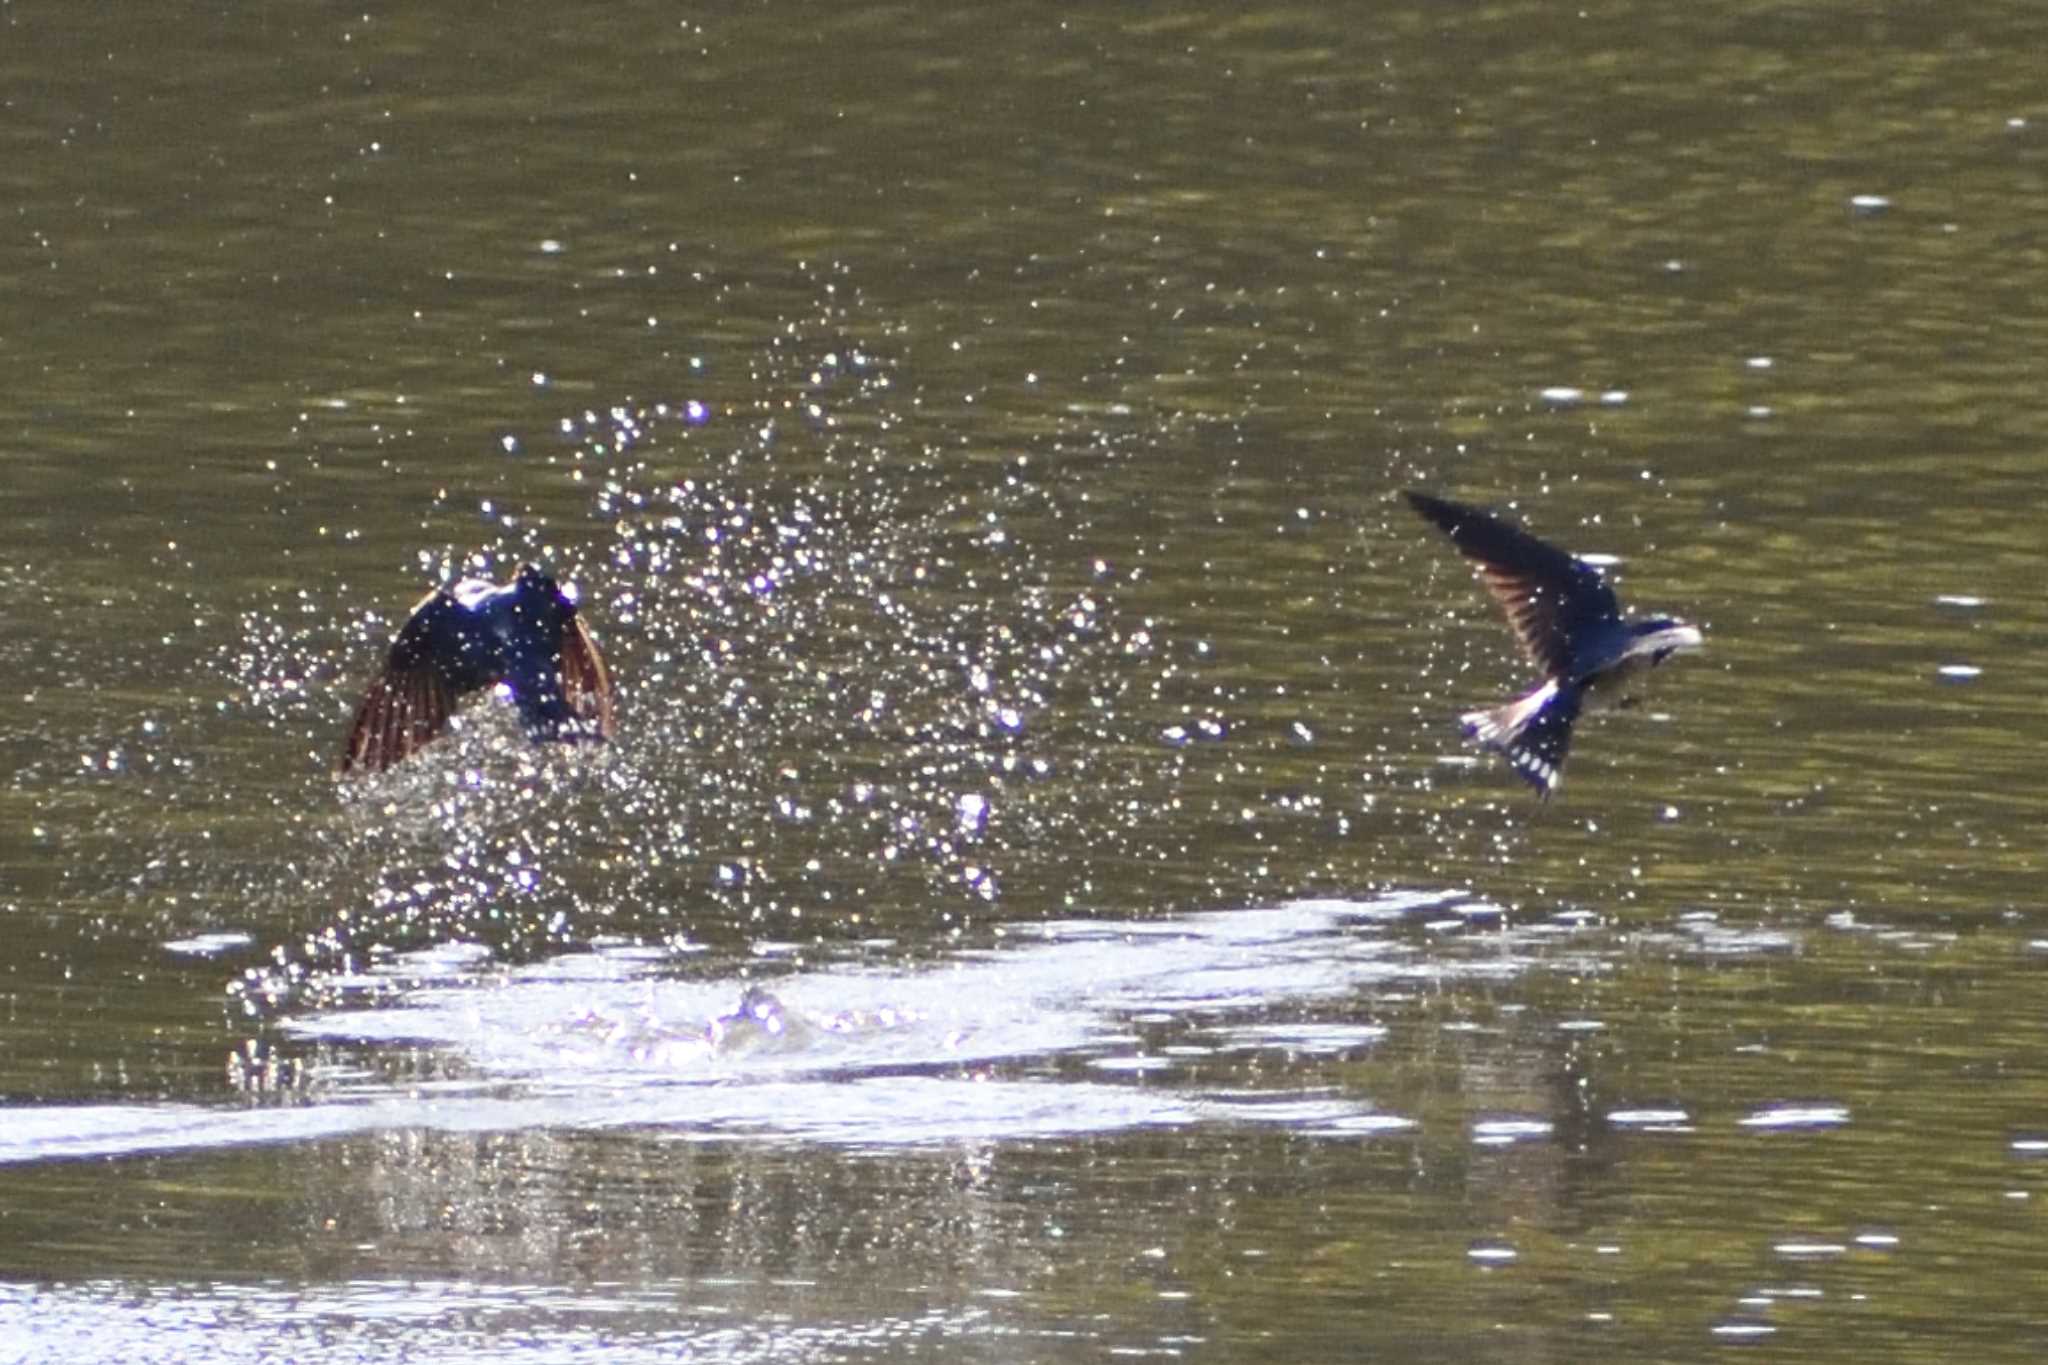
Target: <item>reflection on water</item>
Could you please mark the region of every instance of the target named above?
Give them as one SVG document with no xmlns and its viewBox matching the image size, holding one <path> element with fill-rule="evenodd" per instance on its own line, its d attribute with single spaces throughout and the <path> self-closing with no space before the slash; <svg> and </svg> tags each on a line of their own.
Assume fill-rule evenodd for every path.
<svg viewBox="0 0 2048 1365">
<path fill-rule="evenodd" d="M 1841 1301 L 1889 1296 L 1946 1220 L 1872 1175 L 1889 1167 L 1895 1076 L 1871 1069 L 1862 1024 L 1826 1002 L 1831 954 L 1867 941 L 1826 931 L 1713 952 L 1725 1001 L 1646 988 L 1685 962 L 1679 933 L 1634 955 L 1578 914 L 1518 924 L 1470 898 L 1429 893 L 1310 902 L 1138 922 L 1071 921 L 1021 927 L 908 968 L 878 942 L 808 966 L 769 958 L 761 986 L 622 944 L 516 966 L 474 947 L 400 953 L 310 994 L 329 1003 L 284 1021 L 288 1074 L 241 1106 L 48 1106 L 8 1111 L 0 1157 L 36 1177 L 15 1187 L 15 1219 L 69 1218 L 89 1266 L 97 1238 L 181 1189 L 212 1190 L 222 1233 L 191 1230 L 249 1274 L 276 1274 L 277 1244 L 249 1246 L 235 1229 L 251 1216 L 290 1230 L 290 1274 L 358 1284 L 347 1302 L 300 1295 L 334 1340 L 362 1343 L 393 1321 L 419 1322 L 428 1341 L 487 1317 L 501 1331 L 553 1299 L 539 1287 L 564 1263 L 590 1283 L 634 1286 L 608 1306 L 568 1298 L 547 1329 L 579 1342 L 628 1322 L 668 1343 L 697 1341 L 697 1310 L 720 1304 L 748 1327 L 701 1343 L 751 1359 L 755 1337 L 801 1352 L 766 1322 L 802 1302 L 803 1341 L 838 1359 L 913 1329 L 987 1348 L 1045 1332 L 1118 1348 L 1220 1329 L 1205 1305 L 1252 1294 L 1260 1322 L 1307 1310 L 1325 1277 L 1423 1281 L 1482 1316 L 1523 1301 L 1550 1330 L 1620 1321 L 1676 1294 L 1717 1338 L 1783 1331 L 1789 1304 L 1836 1324 Z M 1804 1191 L 1758 1242 L 1724 1252 L 1751 1278 L 1676 1288 L 1664 1268 L 1686 1252 L 1655 1211 L 1694 1198 L 1696 1161 L 1727 1152 L 1728 1218 L 1779 1185 Z M 1089 1272 L 1066 1266 L 1068 1242 L 1092 1244 L 1153 1288 L 1113 1321 L 1058 1326 Z M 35 1304 L 45 1338 L 106 1346 L 136 1327 L 87 1279 Z M 272 1286 L 166 1293 L 167 1328 L 209 1313 L 269 1342 Z M 1982 1116 L 1954 1114 L 1961 1168 L 1928 1178 L 1996 1193 Z M 1455 1263 L 1492 1274 L 1532 1266 L 1591 1295 L 1534 1309 L 1519 1281 L 1436 1279 Z M 947 1266 L 974 1268 L 960 1305 L 934 1316 L 890 1307 Z M 436 1277 L 392 1298 L 370 1271 L 395 1254 Z M 101 1187 L 102 1212 L 81 1221 L 66 1194 L 72 1173 Z M 1376 1310 L 1425 1333 L 1441 1311 L 1409 1301 Z M 224 1167 L 253 1162 L 284 1185 L 215 1183 Z M 845 1277 L 849 1240 L 875 1248 L 858 1283 Z M 1602 1347 L 1620 1358 L 1645 1340 L 1639 1327 Z M 1747 998 L 1788 970 L 1773 1008 Z M 1133 1197 L 1161 1181 L 1185 1193 L 1171 1201 Z M 1716 1097 L 1685 1105 L 1647 1102 L 1660 1092 Z"/>
<path fill-rule="evenodd" d="M 368 1358 L 555 1361 L 601 1357 L 608 1361 L 810 1362 L 885 1359 L 912 1350 L 944 1352 L 949 1358 L 982 1358 L 976 1338 L 1008 1339 L 987 1310 L 921 1311 L 906 1303 L 902 1317 L 777 1323 L 761 1315 L 752 1287 L 656 1283 L 581 1293 L 552 1286 L 463 1281 L 436 1283 L 365 1280 L 330 1286 L 168 1287 L 142 1292 L 109 1283 L 85 1284 L 56 1296 L 0 1285 L 0 1336 L 28 1360 L 163 1360 L 353 1362 Z"/>
<path fill-rule="evenodd" d="M 230 1071 L 247 1090 L 291 1102 L 248 1109 L 55 1105 L 16 1114 L 0 1144 L 0 1162 L 135 1153 L 400 1129 L 636 1128 L 691 1139 L 756 1135 L 874 1148 L 1026 1139 L 1202 1123 L 1280 1123 L 1307 1133 L 1398 1131 L 1413 1121 L 1338 1094 L 1317 1074 L 1298 1087 L 1209 1089 L 1207 1075 L 1262 1071 L 1258 1058 L 1332 1065 L 1360 1055 L 1385 1030 L 1347 1017 L 1362 995 L 1511 975 L 1525 960 L 1508 940 L 1463 953 L 1445 938 L 1407 932 L 1431 921 L 1469 922 L 1473 908 L 1439 896 L 1400 896 L 1373 903 L 1312 902 L 1141 924 L 1051 923 L 1011 931 L 1000 945 L 913 971 L 848 964 L 772 976 L 773 992 L 715 979 L 670 979 L 662 955 L 614 947 L 507 969 L 480 950 L 426 950 L 322 986 L 318 994 L 349 1005 L 286 1021 L 296 1060 L 237 1055 Z"/>
<path fill-rule="evenodd" d="M 1861 12 L 1760 6 L 1510 4 L 1374 12 L 958 8 L 545 12 L 229 16 L 188 6 L 6 9 L 1 391 L 0 728 L 0 1272 L 49 1287 L 0 1299 L 0 1344 L 41 1332 L 30 1358 L 359 1354 L 590 1355 L 628 1334 L 730 1356 L 1225 1354 L 1669 1360 L 1738 1340 L 1816 1360 L 2039 1357 L 2043 785 L 2033 186 L 2043 168 L 2035 8 Z M 1666 713 L 1600 717 L 1548 808 L 1459 742 L 1456 711 L 1523 681 L 1493 612 L 1396 502 L 1412 486 L 1514 511 L 1706 627 L 1714 642 Z M 530 560 L 577 582 L 621 683 L 621 742 L 602 754 L 536 751 L 486 702 L 445 745 L 375 782 L 330 780 L 348 710 L 407 606 L 436 581 Z"/>
</svg>

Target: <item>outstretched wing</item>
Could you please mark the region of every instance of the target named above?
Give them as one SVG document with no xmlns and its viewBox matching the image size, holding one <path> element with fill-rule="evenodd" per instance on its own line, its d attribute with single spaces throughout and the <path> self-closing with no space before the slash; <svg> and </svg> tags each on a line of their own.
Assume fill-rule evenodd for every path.
<svg viewBox="0 0 2048 1365">
<path fill-rule="evenodd" d="M 1503 608 L 1520 646 L 1551 677 L 1569 677 L 1575 672 L 1573 639 L 1602 622 L 1620 619 L 1619 602 L 1599 571 L 1573 556 L 1480 509 L 1410 490 L 1405 496 L 1418 513 L 1444 531 L 1462 553 L 1476 562 L 1484 585 Z"/>
<path fill-rule="evenodd" d="M 448 614 L 460 610 L 445 591 L 435 591 L 420 601 L 391 647 L 385 667 L 369 685 L 357 709 L 336 773 L 345 777 L 357 771 L 378 773 L 397 763 L 444 732 L 460 697 L 436 664 L 432 643 L 435 632 L 446 628 Z"/>
<path fill-rule="evenodd" d="M 614 735 L 614 716 L 611 686 L 608 670 L 589 632 L 579 617 L 571 617 L 565 624 L 561 646 L 559 671 L 563 698 L 570 710 L 580 718 L 594 725 L 596 737 L 608 740 Z"/>
</svg>

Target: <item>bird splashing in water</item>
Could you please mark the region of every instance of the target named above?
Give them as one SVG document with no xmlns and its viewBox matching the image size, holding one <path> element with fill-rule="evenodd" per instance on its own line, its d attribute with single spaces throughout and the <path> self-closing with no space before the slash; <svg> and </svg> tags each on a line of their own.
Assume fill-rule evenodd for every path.
<svg viewBox="0 0 2048 1365">
<path fill-rule="evenodd" d="M 550 577 L 529 564 L 507 585 L 469 578 L 430 593 L 417 604 L 391 646 L 384 667 L 365 691 L 337 766 L 338 776 L 388 769 L 445 732 L 459 700 L 473 692 L 503 686 L 517 706 L 528 738 L 537 741 L 610 740 L 614 727 L 610 674 L 571 596 Z"/>
</svg>

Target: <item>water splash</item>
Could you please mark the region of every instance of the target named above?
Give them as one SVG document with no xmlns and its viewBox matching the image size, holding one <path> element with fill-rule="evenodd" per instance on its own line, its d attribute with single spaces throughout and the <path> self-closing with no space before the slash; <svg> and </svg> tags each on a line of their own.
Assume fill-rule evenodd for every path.
<svg viewBox="0 0 2048 1365">
<path fill-rule="evenodd" d="M 1061 921 L 1003 933 L 924 967 L 892 964 L 885 944 L 846 948 L 832 965 L 776 964 L 748 978 L 698 968 L 663 951 L 619 944 L 512 966 L 483 948 L 442 945 L 310 983 L 323 1007 L 281 1021 L 291 1060 L 240 1053 L 230 1075 L 257 1104 L 227 1109 L 186 1105 L 49 1106 L 9 1114 L 0 1163 L 317 1138 L 373 1130 L 640 1129 L 657 1138 L 700 1141 L 743 1135 L 868 1148 L 1224 1123 L 1271 1124 L 1329 1136 L 1405 1132 L 1416 1121 L 1321 1079 L 1329 1062 L 1371 1053 L 1385 1030 L 1357 1014 L 1360 999 L 1468 976 L 1493 981 L 1536 960 L 1497 935 L 1475 936 L 1469 953 L 1417 927 L 1446 908 L 1444 896 L 1403 894 L 1366 902 L 1318 901 L 1144 922 Z M 1208 1076 L 1217 1059 L 1260 1060 L 1257 1085 L 1217 1086 Z"/>
</svg>

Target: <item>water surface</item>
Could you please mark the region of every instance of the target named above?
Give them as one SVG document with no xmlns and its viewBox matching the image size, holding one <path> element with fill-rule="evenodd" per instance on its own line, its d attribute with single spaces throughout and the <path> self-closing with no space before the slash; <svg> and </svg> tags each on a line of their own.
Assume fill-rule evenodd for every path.
<svg viewBox="0 0 2048 1365">
<path fill-rule="evenodd" d="M 2041 421 L 2033 399 L 2041 18 L 2026 5 L 1854 17 L 1760 6 L 1208 11 L 1137 17 L 1030 6 L 369 14 L 1 11 L 7 296 L 0 782 L 0 1338 L 21 1358 L 795 1358 L 1409 1355 L 1693 1360 L 1735 1346 L 1790 1359 L 2035 1359 L 2048 1343 L 2038 1202 L 2048 1121 L 2037 781 Z M 411 601 L 440 580 L 532 559 L 576 583 L 621 682 L 621 742 L 602 755 L 535 753 L 488 703 L 421 762 L 349 787 L 329 775 L 355 696 Z M 1625 600 L 1703 622 L 1710 640 L 1633 711 L 1590 721 L 1549 806 L 1459 742 L 1452 717 L 1515 686 L 1524 669 L 1470 573 L 1396 498 L 1413 485 L 1506 508 L 1575 551 L 1610 556 Z"/>
</svg>

